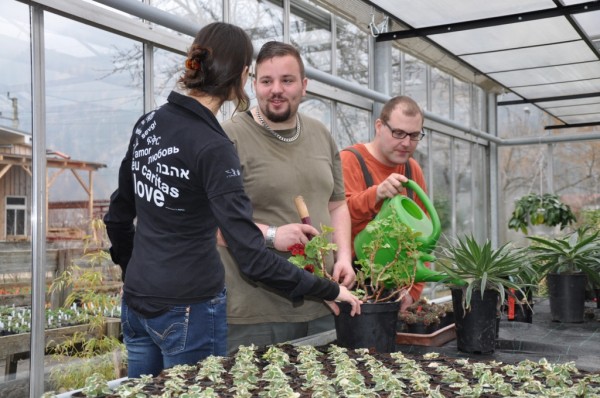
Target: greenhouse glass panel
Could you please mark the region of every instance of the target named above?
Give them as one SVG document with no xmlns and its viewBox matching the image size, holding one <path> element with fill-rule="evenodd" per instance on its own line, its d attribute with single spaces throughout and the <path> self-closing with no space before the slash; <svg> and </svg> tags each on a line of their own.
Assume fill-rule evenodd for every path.
<svg viewBox="0 0 600 398">
<path fill-rule="evenodd" d="M 459 80 L 453 77 L 454 97 L 453 105 L 454 109 L 453 120 L 465 126 L 470 126 L 472 117 L 471 112 L 471 84 Z"/>
<path fill-rule="evenodd" d="M 337 72 L 336 70 L 338 76 L 349 81 L 355 82 L 363 86 L 368 86 L 369 76 L 369 38 L 367 34 L 354 25 L 337 17 L 337 35 L 336 58 Z"/>
<path fill-rule="evenodd" d="M 427 110 L 430 109 L 429 104 L 427 104 L 427 66 L 425 63 L 410 55 L 405 53 L 404 56 L 404 86 L 405 90 L 404 94 L 414 99 L 422 108 Z"/>
<path fill-rule="evenodd" d="M 461 140 L 454 139 L 455 163 L 455 171 L 454 175 L 456 180 L 456 197 L 454 206 L 456 210 L 456 236 L 470 235 L 473 231 L 473 218 L 472 183 L 472 172 L 474 169 L 474 165 L 472 165 L 472 144 Z"/>
<path fill-rule="evenodd" d="M 140 43 L 49 13 L 45 21 L 46 61 L 47 145 L 49 149 L 67 155 L 70 159 L 107 165 L 95 172 L 92 189 L 96 200 L 108 199 L 117 184 L 118 169 L 127 148 L 133 125 L 143 112 L 143 94 L 141 65 L 133 68 L 128 67 L 131 57 L 137 59 L 136 54 L 140 54 Z M 87 201 L 88 195 L 71 173 L 62 173 L 53 182 L 48 191 L 49 201 Z M 86 228 L 87 219 L 82 219 L 79 227 Z M 88 175 L 81 174 L 86 180 Z"/>
<path fill-rule="evenodd" d="M 431 111 L 438 115 L 450 119 L 450 87 L 451 77 L 447 74 L 435 68 L 431 68 L 431 84 L 432 98 Z"/>
<path fill-rule="evenodd" d="M 317 6 L 311 2 L 297 2 L 291 4 L 290 27 L 290 41 L 295 47 L 299 49 L 305 63 L 319 70 L 326 72 L 331 73 L 332 62 L 332 44 L 331 17 L 330 13 Z"/>
<path fill-rule="evenodd" d="M 452 229 L 452 190 L 451 185 L 452 171 L 450 154 L 451 154 L 450 138 L 446 136 L 436 133 L 432 133 L 432 142 L 429 151 L 433 166 L 433 181 L 427 181 L 428 185 L 432 187 L 433 194 L 432 197 L 434 205 L 440 219 L 443 237 L 453 236 Z"/>
<path fill-rule="evenodd" d="M 31 32 L 29 8 L 26 4 L 15 1 L 3 1 L 0 16 L 0 118 L 0 303 L 0 312 L 12 311 L 17 306 L 31 304 L 31 296 L 33 275 L 32 271 L 31 210 L 32 187 L 31 166 L 31 158 L 32 150 L 31 141 L 33 125 L 32 104 Z M 29 351 L 31 346 L 31 338 L 22 339 L 22 345 L 18 350 L 3 336 L 0 348 L 5 354 L 2 359 L 4 375 L 0 381 L 0 396 L 5 391 L 9 391 L 17 378 L 27 383 L 30 376 L 29 361 L 21 361 L 17 352 Z M 9 323 L 0 318 L 0 335 L 5 336 L 15 332 L 14 327 L 17 321 Z"/>
<path fill-rule="evenodd" d="M 154 47 L 154 58 L 153 62 L 154 78 L 153 88 L 154 108 L 165 103 L 170 92 L 177 88 L 177 82 L 183 73 L 184 71 L 184 65 L 186 57 L 183 55 L 160 49 Z"/>
<path fill-rule="evenodd" d="M 332 130 L 331 101 L 321 98 L 309 95 L 308 94 L 301 103 L 299 108 L 300 112 L 318 120 L 322 122 L 327 128 L 331 132 Z"/>
<path fill-rule="evenodd" d="M 370 141 L 371 137 L 370 132 L 374 129 L 371 125 L 371 120 L 370 113 L 364 110 L 347 105 L 338 103 L 336 106 L 336 116 L 337 114 L 336 127 L 334 133 L 334 138 L 340 149 L 350 146 L 356 143 L 362 143 Z"/>
<path fill-rule="evenodd" d="M 28 6 L 12 1 L 4 5 L 0 14 L 0 52 L 4 55 L 0 56 L 0 86 L 1 90 L 0 101 L 0 125 L 26 133 L 30 135 L 32 130 L 31 79 L 30 32 Z"/>
<path fill-rule="evenodd" d="M 182 18 L 193 23 L 198 24 L 199 28 L 213 22 L 223 21 L 223 0 L 204 0 L 200 1 L 194 0 L 180 0 L 176 1 L 170 0 L 149 0 L 150 5 L 168 13 Z M 152 23 L 152 25 L 158 29 L 171 31 L 173 30 L 160 25 Z"/>
<path fill-rule="evenodd" d="M 283 19 L 283 1 L 272 1 L 238 0 L 230 3 L 230 7 L 231 23 L 235 24 L 243 28 L 248 34 L 252 40 L 257 52 L 263 44 L 271 40 L 283 41 L 283 28 L 284 24 Z"/>
</svg>

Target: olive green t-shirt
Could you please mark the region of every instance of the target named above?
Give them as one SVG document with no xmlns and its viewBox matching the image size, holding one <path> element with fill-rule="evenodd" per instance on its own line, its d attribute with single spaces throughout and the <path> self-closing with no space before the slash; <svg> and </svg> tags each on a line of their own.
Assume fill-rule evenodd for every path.
<svg viewBox="0 0 600 398">
<path fill-rule="evenodd" d="M 319 230 L 321 225 L 332 226 L 328 208 L 328 202 L 345 200 L 345 195 L 340 158 L 337 146 L 327 128 L 320 122 L 304 115 L 300 115 L 301 132 L 297 140 L 289 143 L 280 141 L 262 126 L 256 123 L 248 113 L 242 113 L 223 123 L 224 130 L 236 146 L 241 163 L 244 187 L 253 205 L 255 222 L 275 226 L 301 222 L 294 203 L 295 196 L 302 195 L 306 203 L 312 223 Z M 234 260 L 226 248 L 219 247 L 219 252 L 225 266 L 228 301 L 227 306 L 228 322 L 232 324 L 251 324 L 269 322 L 306 322 L 331 313 L 322 300 L 306 297 L 301 302 L 295 302 L 261 285 L 248 280 L 242 276 Z M 285 137 L 294 136 L 295 128 L 277 132 Z M 330 273 L 333 265 L 332 255 L 328 262 Z M 288 258 L 290 253 L 275 252 Z"/>
</svg>

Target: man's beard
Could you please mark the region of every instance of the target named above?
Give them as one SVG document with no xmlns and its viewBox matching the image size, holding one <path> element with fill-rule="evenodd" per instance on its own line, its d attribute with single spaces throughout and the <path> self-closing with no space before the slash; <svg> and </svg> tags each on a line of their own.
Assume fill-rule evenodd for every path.
<svg viewBox="0 0 600 398">
<path fill-rule="evenodd" d="M 269 107 L 269 103 L 267 103 L 266 108 L 263 112 L 263 110 L 260 111 L 272 122 L 277 123 L 281 123 L 286 121 L 290 119 L 291 115 L 291 106 L 288 106 L 287 110 L 286 110 L 282 113 L 277 114 L 270 111 Z"/>
</svg>

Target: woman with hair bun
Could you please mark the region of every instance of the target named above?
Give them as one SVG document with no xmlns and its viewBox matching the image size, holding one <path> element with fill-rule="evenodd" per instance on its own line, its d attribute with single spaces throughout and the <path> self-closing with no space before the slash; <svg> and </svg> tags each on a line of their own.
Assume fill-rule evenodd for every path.
<svg viewBox="0 0 600 398">
<path fill-rule="evenodd" d="M 171 91 L 166 104 L 142 116 L 135 124 L 127 152 L 120 166 L 118 188 L 112 195 L 109 209 L 104 219 L 112 246 L 110 252 L 113 260 L 123 270 L 122 329 L 128 356 L 128 377 L 136 378 L 143 374 L 158 375 L 161 370 L 180 364 L 193 364 L 210 355 L 227 355 L 226 291 L 224 283 L 224 269 L 216 248 L 217 227 L 247 278 L 269 286 L 294 299 L 310 296 L 325 299 L 336 314 L 340 312 L 334 300 L 352 303 L 354 313 L 360 313 L 360 302 L 344 287 L 303 270 L 267 250 L 262 233 L 252 220 L 252 206 L 243 189 L 240 163 L 235 149 L 214 116 L 225 101 L 235 101 L 237 110 L 245 110 L 250 102 L 244 89 L 254 48 L 247 34 L 237 26 L 220 22 L 207 25 L 199 31 L 188 53 L 185 71 L 178 82 L 185 94 Z"/>
</svg>

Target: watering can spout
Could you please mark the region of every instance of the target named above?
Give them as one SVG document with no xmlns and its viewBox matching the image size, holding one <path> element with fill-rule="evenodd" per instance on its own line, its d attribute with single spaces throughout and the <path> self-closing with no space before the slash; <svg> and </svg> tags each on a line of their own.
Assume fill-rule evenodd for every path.
<svg viewBox="0 0 600 398">
<path fill-rule="evenodd" d="M 425 265 L 425 262 L 431 262 L 435 260 L 435 256 L 432 261 L 428 258 L 424 260 L 423 256 L 417 261 L 416 270 L 414 277 L 414 283 L 425 282 L 441 282 L 454 285 L 461 286 L 466 285 L 465 281 L 458 279 L 450 279 L 448 275 L 444 273 L 432 270 Z"/>
</svg>

